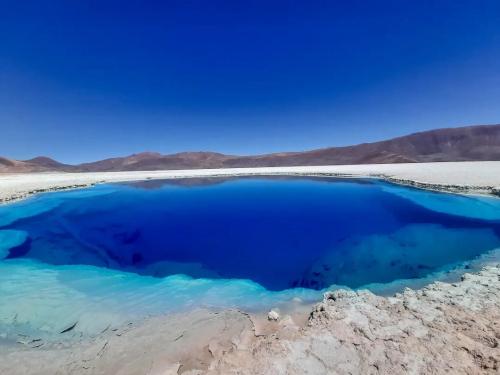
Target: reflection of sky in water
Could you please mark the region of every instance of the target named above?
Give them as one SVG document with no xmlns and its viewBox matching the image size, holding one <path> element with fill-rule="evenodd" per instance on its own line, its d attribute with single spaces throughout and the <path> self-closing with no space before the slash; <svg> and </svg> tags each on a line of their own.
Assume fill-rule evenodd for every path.
<svg viewBox="0 0 500 375">
<path fill-rule="evenodd" d="M 299 297 L 307 302 L 320 298 L 322 292 L 314 290 L 337 285 L 393 291 L 474 258 L 487 251 L 500 246 L 500 204 L 496 199 L 469 197 L 436 193 L 365 180 L 337 180 L 289 178 L 246 178 L 223 181 L 209 179 L 161 183 L 149 181 L 140 184 L 100 186 L 92 189 L 42 195 L 24 202 L 0 207 L 0 256 L 8 259 L 0 262 L 0 324 L 28 325 L 54 332 L 78 321 L 78 331 L 93 332 L 126 319 L 168 311 L 177 311 L 195 306 L 238 307 L 250 309 L 264 309 Z"/>
</svg>

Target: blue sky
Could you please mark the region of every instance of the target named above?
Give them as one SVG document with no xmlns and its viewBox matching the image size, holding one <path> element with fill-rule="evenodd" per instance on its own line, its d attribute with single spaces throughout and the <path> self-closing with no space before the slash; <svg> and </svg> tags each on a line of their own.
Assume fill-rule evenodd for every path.
<svg viewBox="0 0 500 375">
<path fill-rule="evenodd" d="M 431 128 L 500 122 L 500 1 L 494 1 L 205 1 L 0 1 L 0 155 L 22 159 L 44 154 L 66 162 L 86 161 L 149 150 L 166 153 L 190 150 L 209 150 L 235 154 L 250 154 L 343 145 L 377 140 Z"/>
</svg>

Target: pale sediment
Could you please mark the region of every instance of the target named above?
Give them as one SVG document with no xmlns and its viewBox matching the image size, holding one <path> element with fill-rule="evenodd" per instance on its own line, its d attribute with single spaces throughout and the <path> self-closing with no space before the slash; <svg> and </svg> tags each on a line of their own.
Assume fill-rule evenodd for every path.
<svg viewBox="0 0 500 375">
<path fill-rule="evenodd" d="M 405 164 L 340 165 L 328 166 L 284 167 L 249 168 L 185 170 L 114 172 L 68 173 L 44 173 L 0 174 L 0 202 L 7 202 L 22 199 L 34 194 L 44 192 L 88 187 L 96 184 L 153 179 L 164 179 L 212 177 L 258 176 L 271 175 L 350 177 L 369 177 L 385 179 L 396 183 L 428 189 L 463 193 L 491 194 L 498 195 L 500 190 L 500 162 L 494 161 L 480 162 L 415 163 Z"/>
</svg>

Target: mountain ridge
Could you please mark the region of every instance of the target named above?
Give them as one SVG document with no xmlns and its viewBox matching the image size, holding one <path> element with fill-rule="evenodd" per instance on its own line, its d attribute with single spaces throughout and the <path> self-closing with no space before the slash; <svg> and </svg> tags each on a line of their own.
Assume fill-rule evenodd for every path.
<svg viewBox="0 0 500 375">
<path fill-rule="evenodd" d="M 47 172 L 55 171 L 62 172 L 96 172 L 175 169 L 197 169 L 286 166 L 397 163 L 500 160 L 500 124 L 493 125 L 480 125 L 451 128 L 444 128 L 414 133 L 381 141 L 338 147 L 331 147 L 299 152 L 280 152 L 249 156 L 228 155 L 216 152 L 202 151 L 163 154 L 156 152 L 143 152 L 121 157 L 116 157 L 75 165 L 64 164 L 45 156 L 41 156 L 27 160 L 17 160 L 0 157 L 0 172 L 7 173 Z"/>
</svg>

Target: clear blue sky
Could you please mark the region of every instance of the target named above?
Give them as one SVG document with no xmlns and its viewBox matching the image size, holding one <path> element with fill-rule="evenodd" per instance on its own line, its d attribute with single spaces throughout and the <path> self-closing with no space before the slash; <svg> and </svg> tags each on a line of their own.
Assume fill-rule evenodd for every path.
<svg viewBox="0 0 500 375">
<path fill-rule="evenodd" d="M 377 140 L 431 128 L 500 122 L 500 1 L 445 1 L 351 1 L 166 1 L 57 1 L 0 1 L 0 155 L 22 159 L 44 154 L 66 162 L 86 161 L 148 150 L 166 153 L 188 150 L 210 150 L 236 154 L 249 154 L 342 145 Z"/>
</svg>

